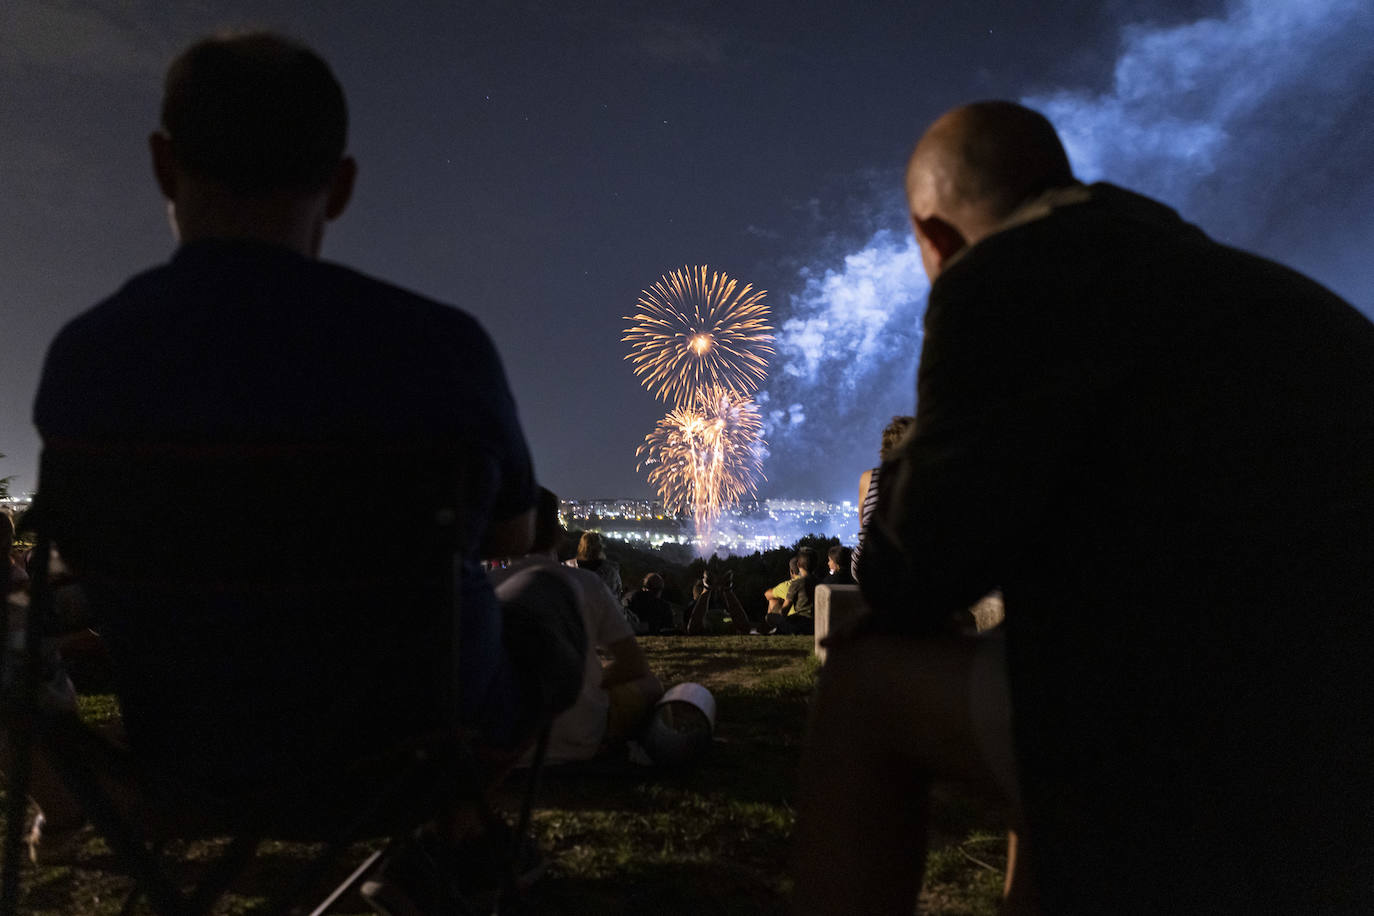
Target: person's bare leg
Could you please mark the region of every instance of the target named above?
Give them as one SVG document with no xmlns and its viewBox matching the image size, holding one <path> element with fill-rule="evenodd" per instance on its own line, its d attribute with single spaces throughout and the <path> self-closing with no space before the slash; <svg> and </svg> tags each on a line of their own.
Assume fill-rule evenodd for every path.
<svg viewBox="0 0 1374 916">
<path fill-rule="evenodd" d="M 996 792 L 996 784 L 974 737 L 969 708 L 970 671 L 977 645 L 976 638 L 918 640 L 869 635 L 831 646 L 815 701 L 800 778 L 798 823 L 794 836 L 795 868 L 794 910 L 801 914 L 912 913 L 923 877 L 929 814 L 929 786 L 934 777 L 974 782 Z"/>
<path fill-rule="evenodd" d="M 1034 879 L 1033 856 L 1023 833 L 1011 830 L 1008 834 L 1007 868 L 1000 911 L 1001 916 L 1038 916 L 1042 912 L 1037 887 Z"/>
<path fill-rule="evenodd" d="M 1004 903 L 1010 898 L 1013 888 L 1015 874 L 1018 862 L 1018 833 L 1014 830 L 1009 830 L 1007 837 L 1007 861 L 1003 892 Z"/>
<path fill-rule="evenodd" d="M 656 676 L 649 674 L 642 677 L 615 685 L 607 689 L 609 704 L 605 744 L 612 745 L 621 743 L 640 729 L 664 692 L 662 685 Z"/>
</svg>

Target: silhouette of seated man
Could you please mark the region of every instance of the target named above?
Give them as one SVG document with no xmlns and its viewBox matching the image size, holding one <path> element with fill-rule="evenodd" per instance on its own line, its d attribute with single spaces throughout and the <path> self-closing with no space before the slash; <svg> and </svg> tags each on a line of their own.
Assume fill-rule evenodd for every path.
<svg viewBox="0 0 1374 916">
<path fill-rule="evenodd" d="M 456 690 L 438 690 L 430 675 L 452 669 L 420 659 L 414 635 L 426 626 L 444 632 L 443 608 L 399 574 L 383 589 L 306 593 L 271 608 L 237 597 L 232 588 L 168 606 L 134 590 L 89 591 L 112 657 L 125 725 L 134 753 L 166 782 L 229 794 L 387 747 L 374 745 L 455 720 L 490 748 L 517 755 L 541 721 L 574 701 L 580 682 L 584 640 L 575 607 L 540 604 L 503 615 L 478 559 L 524 553 L 531 542 L 536 491 L 529 453 L 500 359 L 485 330 L 466 312 L 319 258 L 326 225 L 346 210 L 358 168 L 346 151 L 347 115 L 343 91 L 324 60 L 302 45 L 262 32 L 204 38 L 179 55 L 167 71 L 160 126 L 149 138 L 152 165 L 179 245 L 168 263 L 147 270 L 65 326 L 48 352 L 33 417 L 47 448 L 154 450 L 210 455 L 242 449 L 350 452 L 382 473 L 395 453 L 486 466 L 491 484 L 474 502 L 457 506 L 458 527 L 479 535 L 460 559 L 461 633 Z M 78 576 L 83 556 L 65 550 L 101 508 L 77 508 L 52 532 Z M 259 512 L 264 544 L 291 526 L 243 493 L 243 513 Z M 244 518 L 196 519 L 212 543 L 217 529 L 241 530 Z M 135 527 L 152 562 L 170 546 Z M 377 561 L 358 546 L 359 576 L 373 573 Z M 284 550 L 261 561 L 291 567 L 294 557 Z M 437 708 L 448 693 L 459 708 Z"/>
<path fill-rule="evenodd" d="M 712 568 L 708 566 L 704 571 L 702 578 L 693 585 L 693 604 L 689 607 L 686 629 L 687 635 L 748 635 L 754 628 L 748 616 L 734 591 L 733 572 L 726 568 Z"/>
<path fill-rule="evenodd" d="M 931 289 L 919 364 L 916 425 L 881 468 L 882 486 L 861 559 L 859 582 L 872 613 L 851 635 L 833 638 L 821 677 L 801 776 L 795 899 L 799 913 L 911 913 L 921 887 L 933 779 L 966 779 L 1002 800 L 1015 835 L 1004 913 L 1367 913 L 1374 884 L 1374 613 L 1374 324 L 1334 294 L 1287 268 L 1214 242 L 1167 207 L 1117 186 L 1076 182 L 1054 128 L 1039 114 L 1009 102 L 983 102 L 942 115 L 916 145 L 905 179 L 910 212 Z M 1003 591 L 1004 636 L 951 636 L 955 615 L 998 586 Z"/>
<path fill-rule="evenodd" d="M 656 634 L 675 631 L 675 623 L 671 604 L 662 596 L 665 585 L 662 575 L 656 572 L 650 572 L 645 575 L 640 588 L 632 594 L 626 607 L 644 626 L 648 634 Z"/>
</svg>

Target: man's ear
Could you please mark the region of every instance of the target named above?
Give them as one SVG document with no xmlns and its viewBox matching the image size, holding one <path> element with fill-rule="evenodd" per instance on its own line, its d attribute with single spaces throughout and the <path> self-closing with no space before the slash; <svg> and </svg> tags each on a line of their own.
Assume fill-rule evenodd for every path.
<svg viewBox="0 0 1374 916">
<path fill-rule="evenodd" d="M 155 131 L 149 137 L 149 146 L 155 178 L 163 197 L 169 201 L 175 201 L 177 197 L 177 171 L 170 137 L 162 131 Z"/>
<path fill-rule="evenodd" d="M 351 156 L 345 156 L 340 161 L 330 182 L 326 203 L 325 216 L 327 220 L 333 220 L 343 213 L 351 199 L 357 175 L 357 163 Z"/>
<path fill-rule="evenodd" d="M 943 268 L 946 261 L 968 245 L 964 236 L 956 227 L 939 217 L 934 215 L 923 219 L 912 217 L 917 233 L 927 241 L 937 257 L 939 267 Z"/>
</svg>

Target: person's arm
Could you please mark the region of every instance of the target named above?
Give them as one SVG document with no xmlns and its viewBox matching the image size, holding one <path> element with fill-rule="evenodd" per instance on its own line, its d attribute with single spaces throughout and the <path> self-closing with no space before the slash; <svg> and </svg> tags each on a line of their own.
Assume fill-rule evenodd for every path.
<svg viewBox="0 0 1374 916">
<path fill-rule="evenodd" d="M 608 689 L 617 685 L 645 678 L 654 678 L 646 656 L 634 636 L 631 635 L 610 644 L 607 649 L 611 656 L 611 661 L 603 667 L 601 686 Z"/>
<path fill-rule="evenodd" d="M 730 614 L 733 627 L 739 633 L 746 634 L 750 631 L 752 624 L 732 588 L 726 589 L 723 596 L 726 607 Z"/>
<path fill-rule="evenodd" d="M 859 497 L 857 505 L 860 516 L 862 516 L 863 507 L 867 499 L 872 475 L 872 469 L 868 469 L 861 473 L 859 484 Z M 860 517 L 860 523 L 862 524 L 864 520 Z"/>
<path fill-rule="evenodd" d="M 1129 371 L 1130 355 L 1102 345 L 1108 309 L 1085 290 L 1073 290 L 1084 302 L 1059 302 L 1053 289 L 1026 289 L 1026 270 L 988 271 L 978 247 L 941 277 L 930 294 L 918 381 L 918 406 L 915 427 L 893 460 L 881 466 L 878 504 L 866 528 L 858 578 L 877 625 L 914 633 L 944 632 L 951 617 L 1003 583 L 1019 548 L 1033 540 L 1056 496 L 1075 479 L 1075 463 L 1084 460 L 1100 419 L 1097 404 L 1113 378 Z M 1010 252 L 999 248 L 1004 260 L 1053 257 L 1053 249 Z"/>
<path fill-rule="evenodd" d="M 662 684 L 649 668 L 647 660 L 634 637 L 630 635 L 606 646 L 613 659 L 604 670 L 602 686 L 609 696 L 609 707 L 605 743 L 613 745 L 623 740 L 640 727 L 664 692 Z"/>
<path fill-rule="evenodd" d="M 786 595 L 778 612 L 785 616 L 796 605 L 796 598 L 800 588 L 801 578 L 794 579 L 789 583 Z"/>
<path fill-rule="evenodd" d="M 705 619 L 710 599 L 710 590 L 703 590 L 695 602 L 686 628 L 688 635 L 701 635 L 705 633 Z"/>
</svg>

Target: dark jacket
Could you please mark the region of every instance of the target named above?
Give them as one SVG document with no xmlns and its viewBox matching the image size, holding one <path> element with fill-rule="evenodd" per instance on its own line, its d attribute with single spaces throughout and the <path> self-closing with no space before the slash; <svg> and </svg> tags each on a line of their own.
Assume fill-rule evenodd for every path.
<svg viewBox="0 0 1374 916">
<path fill-rule="evenodd" d="M 868 529 L 860 581 L 880 627 L 916 634 L 939 632 L 949 616 L 997 586 L 1004 590 L 1015 745 L 1047 912 L 1340 912 L 1355 889 L 1374 887 L 1374 689 L 1374 410 L 1374 325 L 1336 295 L 1283 266 L 1215 243 L 1163 205 L 1111 186 L 1095 185 L 1088 200 L 988 237 L 948 266 L 930 291 L 919 373 L 916 429 L 897 459 L 883 466 L 881 500 Z"/>
</svg>

